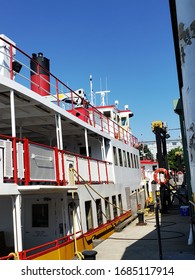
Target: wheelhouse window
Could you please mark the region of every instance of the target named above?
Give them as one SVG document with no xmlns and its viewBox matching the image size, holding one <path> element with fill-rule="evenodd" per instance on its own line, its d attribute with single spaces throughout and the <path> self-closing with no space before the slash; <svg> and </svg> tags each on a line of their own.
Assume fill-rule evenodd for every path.
<svg viewBox="0 0 195 280">
<path fill-rule="evenodd" d="M 96 206 L 97 218 L 98 226 L 102 224 L 103 222 L 102 212 L 101 199 L 97 199 L 96 202 Z"/>
<path fill-rule="evenodd" d="M 32 227 L 48 227 L 49 225 L 49 213 L 48 204 L 32 204 Z"/>
<path fill-rule="evenodd" d="M 85 204 L 86 220 L 87 230 L 93 229 L 93 221 L 92 208 L 91 201 L 86 201 Z"/>
<path fill-rule="evenodd" d="M 126 126 L 127 124 L 127 118 L 125 117 L 121 117 L 121 124 L 122 126 Z"/>
</svg>

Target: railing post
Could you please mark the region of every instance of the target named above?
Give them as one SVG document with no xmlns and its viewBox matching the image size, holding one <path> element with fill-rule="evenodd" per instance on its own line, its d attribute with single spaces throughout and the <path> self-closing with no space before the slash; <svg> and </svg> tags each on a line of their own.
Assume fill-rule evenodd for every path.
<svg viewBox="0 0 195 280">
<path fill-rule="evenodd" d="M 101 183 L 100 172 L 99 161 L 97 161 L 98 171 L 98 175 L 99 183 Z"/>
<path fill-rule="evenodd" d="M 37 71 L 38 69 L 37 73 L 38 79 L 37 78 L 38 82 L 38 86 L 37 84 L 38 88 L 38 93 L 41 94 L 41 85 L 40 87 L 41 83 L 40 70 L 40 66 L 36 61 L 37 65 L 36 63 L 37 67 Z"/>
<path fill-rule="evenodd" d="M 107 183 L 107 185 L 109 181 L 108 177 L 108 173 L 107 162 L 105 162 L 106 173 L 106 177 Z"/>
<path fill-rule="evenodd" d="M 57 101 L 58 107 L 60 105 L 59 96 L 59 90 L 58 85 L 58 81 L 56 78 L 56 91 Z"/>
<path fill-rule="evenodd" d="M 88 162 L 88 166 L 89 180 L 90 184 L 92 182 L 91 177 L 91 172 L 90 165 L 90 161 L 89 157 L 87 158 Z"/>
<path fill-rule="evenodd" d="M 93 109 L 93 119 L 94 127 L 96 127 L 96 123 L 95 116 L 96 113 L 93 107 L 92 111 Z"/>
<path fill-rule="evenodd" d="M 12 64 L 13 58 L 13 47 L 10 43 L 10 79 L 13 80 L 13 68 Z"/>
<path fill-rule="evenodd" d="M 108 130 L 108 134 L 110 134 L 110 129 L 109 118 L 107 118 L 107 122 Z"/>
<path fill-rule="evenodd" d="M 78 161 L 78 156 L 76 156 L 76 167 L 77 171 L 76 169 L 77 174 L 79 174 Z M 78 175 L 78 179 L 77 183 L 80 184 L 80 180 Z"/>
<path fill-rule="evenodd" d="M 71 90 L 71 99 L 72 111 L 74 107 L 73 104 L 73 92 Z"/>
<path fill-rule="evenodd" d="M 25 185 L 29 185 L 30 179 L 30 169 L 29 154 L 29 142 L 27 138 L 24 138 L 24 146 L 23 144 L 24 148 L 24 167 L 25 173 L 24 171 L 25 177 Z"/>
<path fill-rule="evenodd" d="M 59 162 L 58 149 L 56 146 L 54 149 L 55 156 L 55 160 L 56 172 L 56 180 L 58 187 L 60 184 L 59 169 Z"/>
<path fill-rule="evenodd" d="M 61 157 L 62 167 L 62 171 L 63 185 L 66 185 L 65 169 L 64 166 L 65 168 L 64 161 L 64 153 L 65 152 L 61 151 Z"/>
<path fill-rule="evenodd" d="M 12 141 L 13 157 L 13 173 L 14 183 L 17 184 L 18 184 L 18 181 L 17 172 L 18 174 L 17 169 L 17 154 L 16 141 L 16 137 L 13 137 Z"/>
<path fill-rule="evenodd" d="M 103 118 L 102 114 L 99 115 L 100 119 L 101 127 L 101 131 L 105 131 L 103 129 Z"/>
</svg>

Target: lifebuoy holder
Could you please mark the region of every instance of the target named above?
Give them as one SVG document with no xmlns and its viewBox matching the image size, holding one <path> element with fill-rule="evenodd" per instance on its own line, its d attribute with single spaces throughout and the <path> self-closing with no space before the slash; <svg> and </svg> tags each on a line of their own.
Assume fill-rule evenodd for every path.
<svg viewBox="0 0 195 280">
<path fill-rule="evenodd" d="M 159 184 L 166 184 L 168 179 L 170 178 L 168 170 L 164 168 L 159 168 L 155 170 L 154 173 L 153 177 L 155 182 Z M 165 176 L 164 180 L 161 180 L 158 175 L 159 173 L 163 173 Z"/>
</svg>

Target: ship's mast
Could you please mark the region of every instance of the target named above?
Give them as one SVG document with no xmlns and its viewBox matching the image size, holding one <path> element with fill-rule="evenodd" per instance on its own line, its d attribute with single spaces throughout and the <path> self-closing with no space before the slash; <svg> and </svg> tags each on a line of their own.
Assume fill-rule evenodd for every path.
<svg viewBox="0 0 195 280">
<path fill-rule="evenodd" d="M 106 91 L 101 90 L 101 91 L 96 92 L 96 94 L 100 94 L 101 96 L 101 102 L 100 106 L 105 106 L 106 105 L 105 100 L 105 98 L 106 94 L 110 92 L 111 91 L 105 90 Z"/>
</svg>

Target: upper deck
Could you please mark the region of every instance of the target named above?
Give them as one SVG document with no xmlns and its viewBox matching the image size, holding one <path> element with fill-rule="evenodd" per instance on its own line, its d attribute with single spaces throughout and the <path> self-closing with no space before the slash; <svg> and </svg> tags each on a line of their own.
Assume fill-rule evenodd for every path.
<svg viewBox="0 0 195 280">
<path fill-rule="evenodd" d="M 129 128 L 123 124 L 124 116 L 123 120 L 118 109 L 117 114 L 108 116 L 103 108 L 98 108 L 91 105 L 85 97 L 83 90 L 78 90 L 74 91 L 52 74 L 43 66 L 39 62 L 45 59 L 41 54 L 37 54 L 40 60 L 36 60 L 36 56 L 34 53 L 31 57 L 18 48 L 12 41 L 2 34 L 0 37 L 0 105 L 1 115 L 0 130 L 2 134 L 13 136 L 25 137 L 34 141 L 53 145 L 54 134 L 56 133 L 56 116 L 60 114 L 63 137 L 76 137 L 83 133 L 83 129 L 87 128 L 89 134 L 93 136 L 97 134 L 109 138 L 114 138 L 124 142 L 128 145 L 133 146 L 137 143 L 137 139 L 132 134 Z M 62 148 L 59 143 L 57 143 L 58 148 Z M 10 94 L 13 89 L 14 95 Z"/>
</svg>

